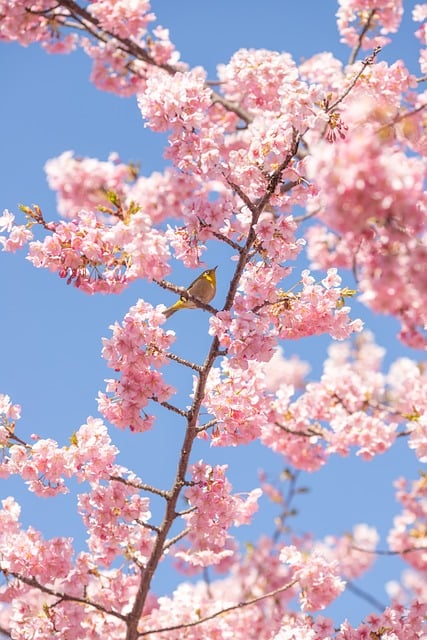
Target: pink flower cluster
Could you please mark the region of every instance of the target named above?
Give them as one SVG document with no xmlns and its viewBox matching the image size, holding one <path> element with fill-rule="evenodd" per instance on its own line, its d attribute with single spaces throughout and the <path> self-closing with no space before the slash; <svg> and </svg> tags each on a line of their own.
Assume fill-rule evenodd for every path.
<svg viewBox="0 0 427 640">
<path fill-rule="evenodd" d="M 25 531 L 19 522 L 20 508 L 12 498 L 3 499 L 0 514 L 0 566 L 3 573 L 8 576 L 7 584 L 2 588 L 0 618 L 2 628 L 19 628 L 19 637 L 25 639 L 34 638 L 34 634 L 43 639 L 56 635 L 64 638 L 68 635 L 95 640 L 101 636 L 118 640 L 123 637 L 124 629 L 123 615 L 129 610 L 129 602 L 133 597 L 136 585 L 135 575 L 131 573 L 127 575 L 119 569 L 103 572 L 90 554 L 82 552 L 75 556 L 71 538 L 55 538 L 48 540 L 30 526 Z M 106 615 L 108 609 L 119 615 Z M 64 599 L 61 593 L 68 593 Z"/>
<path fill-rule="evenodd" d="M 39 210 L 35 211 L 26 208 L 32 226 L 36 221 L 51 233 L 42 240 L 32 240 L 33 232 L 24 225 L 13 226 L 14 216 L 6 211 L 0 220 L 0 229 L 8 231 L 8 237 L 0 237 L 0 241 L 5 251 L 14 251 L 29 242 L 29 259 L 35 267 L 48 269 L 86 293 L 119 293 L 133 280 L 140 277 L 161 278 L 170 270 L 167 264 L 169 252 L 164 235 L 153 227 L 150 218 L 138 210 L 131 209 L 124 214 L 122 219 L 114 217 L 112 223 L 108 220 L 104 222 L 93 212 L 82 210 L 69 222 L 45 223 Z"/>
<path fill-rule="evenodd" d="M 66 221 L 46 222 L 39 208 L 22 207 L 28 224 L 18 226 L 8 210 L 0 218 L 0 244 L 9 253 L 29 243 L 29 260 L 89 293 L 118 293 L 134 279 L 157 281 L 169 273 L 171 254 L 189 268 L 199 266 L 204 252 L 219 247 L 235 266 L 227 292 L 210 320 L 211 345 L 200 365 L 170 352 L 175 333 L 164 330 L 164 309 L 139 299 L 103 343 L 103 357 L 116 373 L 99 396 L 99 411 L 116 428 L 145 433 L 156 421 L 146 408 L 155 402 L 184 418 L 186 425 L 176 476 L 169 490 L 150 487 L 115 461 L 118 453 L 101 418 L 90 418 L 73 434 L 68 447 L 35 435 L 29 445 L 15 431 L 21 408 L 0 394 L 0 477 L 18 474 L 37 496 L 50 497 L 69 491 L 73 480 L 90 485 L 78 498 L 78 508 L 88 534 L 87 551 L 75 554 L 70 538 L 44 539 L 36 529 L 19 525 L 20 508 L 12 498 L 5 499 L 0 514 L 0 571 L 8 580 L 0 592 L 0 627 L 18 639 L 80 638 L 207 637 L 270 640 L 418 640 L 425 635 L 425 587 L 419 581 L 427 566 L 427 479 L 397 481 L 397 496 L 403 507 L 389 534 L 389 547 L 415 570 L 402 586 L 390 585 L 397 602 L 354 628 L 346 621 L 336 631 L 331 620 L 304 614 L 324 609 L 344 591 L 346 579 L 355 580 L 372 566 L 378 539 L 375 529 L 359 523 L 348 536 L 331 534 L 319 542 L 309 535 L 282 540 L 287 514 L 280 514 L 277 536 L 263 537 L 241 554 L 231 528 L 252 522 L 262 490 L 233 495 L 226 465 L 192 463 L 195 437 L 217 446 L 237 446 L 258 440 L 298 469 L 314 472 L 327 462 L 329 456 L 355 454 L 368 461 L 404 438 L 421 462 L 427 460 L 427 375 L 421 366 L 402 357 L 383 372 L 383 351 L 351 316 L 348 302 L 360 289 L 362 301 L 373 310 L 399 318 L 402 340 L 412 347 L 426 346 L 425 217 L 426 95 L 401 61 L 389 65 L 373 50 L 398 29 L 404 8 L 401 0 L 340 0 L 337 16 L 341 39 L 354 48 L 348 67 L 326 52 L 297 64 L 290 54 L 242 48 L 218 68 L 219 87 L 207 82 L 205 70 L 182 65 L 166 28 L 150 28 L 155 18 L 147 0 L 94 0 L 90 3 L 0 0 L 0 40 L 42 43 L 50 52 L 66 52 L 79 45 L 93 60 L 92 80 L 97 87 L 123 96 L 136 95 L 146 126 L 157 132 L 168 132 L 167 170 L 138 178 L 136 166 L 123 164 L 115 153 L 105 163 L 66 152 L 45 164 L 49 183 L 58 195 L 58 210 Z M 305 381 L 308 365 L 278 353 L 279 341 L 323 334 L 342 342 L 331 347 L 320 380 Z M 170 597 L 147 596 L 153 574 L 168 552 L 188 576 L 210 567 L 228 577 L 199 584 L 180 584 Z M 173 391 L 161 371 L 171 359 L 195 372 L 193 402 L 188 408 L 169 403 Z M 152 524 L 149 491 L 166 504 L 165 511 Z M 263 487 L 274 502 L 289 510 L 286 498 L 263 478 Z M 338 267 L 353 271 L 357 283 L 344 286 Z M 303 262 L 306 243 L 312 268 L 328 271 L 316 278 Z M 427 16 L 426 5 L 416 5 L 412 17 L 420 22 Z M 427 40 L 424 24 L 415 33 L 423 46 Z M 372 49 L 365 60 L 354 61 L 360 49 Z M 291 602 L 298 594 L 300 610 L 291 611 Z M 421 52 L 421 69 L 426 69 L 425 51 Z M 44 236 L 32 236 L 35 224 Z"/>
<path fill-rule="evenodd" d="M 57 442 L 52 439 L 42 439 L 33 435 L 34 444 L 28 445 L 20 441 L 15 442 L 14 435 L 14 422 L 6 423 L 5 414 L 2 414 L 2 424 L 1 431 L 3 455 L 0 465 L 0 476 L 4 478 L 17 473 L 27 482 L 29 489 L 38 495 L 46 497 L 69 492 L 64 479 L 74 476 L 81 482 L 86 481 L 93 482 L 108 478 L 112 470 L 115 458 L 118 451 L 116 447 L 112 445 L 105 426 L 100 419 L 89 417 L 86 424 L 82 425 L 72 438 L 72 446 L 59 447 Z M 17 406 L 9 405 L 13 415 L 17 415 Z"/>
<path fill-rule="evenodd" d="M 185 490 L 185 496 L 188 501 L 190 509 L 183 517 L 187 524 L 189 531 L 188 538 L 190 545 L 187 550 L 180 550 L 175 553 L 176 557 L 196 566 L 205 566 L 217 563 L 234 554 L 229 546 L 232 541 L 229 531 L 231 527 L 250 523 L 252 515 L 258 508 L 257 502 L 262 492 L 259 488 L 250 492 L 246 498 L 231 494 L 231 485 L 225 475 L 227 465 L 213 467 L 200 461 L 191 466 L 190 471 L 192 479 L 190 486 Z"/>
<path fill-rule="evenodd" d="M 414 21 L 424 22 L 415 33 L 416 37 L 419 39 L 422 46 L 419 59 L 421 71 L 424 75 L 427 71 L 427 21 L 427 3 L 422 4 L 417 4 L 413 10 L 412 15 Z"/>
<path fill-rule="evenodd" d="M 154 420 L 153 416 L 147 415 L 144 410 L 149 401 L 163 402 L 173 394 L 174 389 L 164 381 L 158 368 L 168 363 L 165 353 L 175 338 L 171 331 L 166 332 L 158 326 L 165 321 L 162 311 L 140 300 L 126 315 L 121 326 L 117 322 L 112 326 L 113 336 L 109 339 L 103 339 L 103 356 L 107 360 L 108 366 L 121 374 L 120 380 L 112 379 L 107 380 L 107 393 L 100 393 L 98 402 L 99 410 L 112 424 L 122 429 L 129 426 L 132 431 L 144 431 L 151 428 Z"/>
<path fill-rule="evenodd" d="M 405 367 L 405 361 L 398 361 L 393 364 L 388 375 L 381 372 L 383 351 L 374 344 L 372 336 L 366 333 L 357 340 L 354 350 L 348 342 L 331 346 L 320 382 L 310 382 L 303 393 L 292 401 L 293 388 L 285 384 L 277 389 L 267 423 L 263 425 L 261 438 L 264 444 L 281 453 L 296 467 L 312 471 L 324 464 L 328 455 L 335 453 L 345 457 L 355 448 L 357 454 L 367 461 L 386 451 L 393 445 L 400 426 L 410 430 L 409 447 L 414 449 L 422 461 L 425 455 L 425 431 L 423 427 L 427 413 L 425 404 L 427 377 L 416 365 Z"/>
<path fill-rule="evenodd" d="M 14 252 L 24 247 L 33 237 L 33 235 L 30 229 L 23 225 L 14 225 L 15 217 L 7 208 L 0 217 L 0 232 L 6 231 L 8 236 L 0 236 L 0 243 L 3 251 Z"/>
<path fill-rule="evenodd" d="M 356 269 L 362 294 L 361 299 L 375 311 L 396 315 L 402 323 L 401 337 L 409 345 L 420 348 L 425 344 L 422 329 L 427 320 L 423 299 L 424 278 L 421 266 L 425 259 L 425 248 L 423 240 L 423 229 L 427 204 L 424 189 L 425 163 L 421 158 L 409 158 L 396 148 L 384 145 L 376 134 L 369 135 L 366 130 L 350 137 L 340 145 L 318 145 L 310 161 L 310 171 L 322 192 L 321 217 L 333 231 L 334 235 L 327 234 L 318 227 L 313 227 L 308 234 L 309 245 L 308 252 L 315 268 L 325 268 L 332 262 L 344 267 Z"/>
<path fill-rule="evenodd" d="M 102 28 L 122 38 L 128 38 L 130 33 L 137 39 L 142 38 L 145 34 L 148 26 L 155 18 L 154 14 L 150 12 L 150 2 L 147 0 L 115 0 L 114 3 L 109 0 L 93 0 L 88 8 L 89 13 L 95 17 Z"/>
<path fill-rule="evenodd" d="M 133 167 L 120 162 L 117 154 L 110 154 L 107 162 L 102 162 L 93 158 L 76 158 L 72 151 L 65 151 L 58 157 L 48 160 L 45 165 L 45 171 L 49 187 L 57 193 L 57 208 L 61 216 L 65 218 L 73 218 L 83 209 L 96 212 L 101 206 L 107 208 L 113 206 L 106 193 L 113 191 L 117 199 L 123 199 L 126 195 L 130 183 L 134 182 Z"/>
<path fill-rule="evenodd" d="M 138 490 L 130 484 L 113 479 L 104 484 L 98 482 L 93 485 L 89 493 L 80 495 L 78 501 L 78 507 L 89 536 L 87 542 L 92 559 L 101 565 L 109 567 L 117 557 L 126 556 L 133 559 L 140 566 L 144 566 L 151 552 L 154 539 L 152 531 L 143 525 L 152 518 L 149 508 L 149 499 L 140 495 Z"/>
<path fill-rule="evenodd" d="M 380 614 L 371 614 L 357 627 L 352 626 L 348 621 L 343 622 L 336 631 L 331 619 L 320 616 L 298 616 L 290 615 L 286 616 L 281 629 L 273 638 L 273 640 L 364 640 L 422 640 L 426 632 L 425 617 L 427 606 L 420 601 L 414 601 L 407 609 L 397 604 L 388 607 Z"/>
<path fill-rule="evenodd" d="M 229 359 L 224 358 L 220 368 L 212 368 L 207 382 L 203 404 L 209 414 L 215 417 L 215 426 L 212 431 L 211 440 L 213 446 L 235 446 L 253 441 L 260 436 L 262 426 L 267 422 L 270 409 L 271 394 L 266 393 L 264 375 L 260 366 L 255 360 L 246 363 L 243 369 L 232 365 Z"/>
<path fill-rule="evenodd" d="M 9 0 L 0 0 L 0 40 L 13 41 L 17 41 L 22 45 L 27 46 L 33 42 L 42 42 L 50 39 L 51 35 L 51 26 L 48 11 L 54 15 L 64 11 L 58 7 L 57 3 L 51 0 L 39 0 L 30 3 L 22 2 L 12 2 Z"/>
<path fill-rule="evenodd" d="M 352 532 L 341 537 L 333 536 L 327 536 L 323 542 L 314 543 L 314 549 L 320 553 L 325 559 L 338 563 L 340 576 L 348 580 L 355 580 L 371 568 L 376 559 L 375 551 L 379 540 L 379 535 L 375 529 L 364 524 L 359 524 L 354 526 Z"/>
<path fill-rule="evenodd" d="M 280 559 L 292 568 L 292 579 L 297 580 L 301 591 L 299 597 L 302 611 L 313 611 L 323 609 L 340 595 L 345 588 L 345 584 L 339 576 L 338 563 L 329 561 L 319 553 L 314 552 L 308 556 L 292 545 L 283 547 L 280 554 Z"/>
<path fill-rule="evenodd" d="M 329 269 L 327 277 L 318 285 L 307 269 L 301 275 L 302 290 L 296 294 L 284 292 L 277 288 L 278 282 L 288 271 L 277 265 L 268 268 L 259 263 L 248 265 L 241 279 L 241 287 L 244 293 L 236 295 L 235 306 L 236 315 L 233 319 L 228 311 L 220 312 L 210 321 L 210 333 L 217 336 L 221 345 L 226 348 L 233 360 L 231 366 L 246 367 L 249 360 L 262 360 L 267 361 L 271 358 L 278 338 L 295 338 L 326 333 L 337 339 L 344 339 L 352 333 L 361 331 L 363 325 L 359 320 L 349 321 L 349 308 L 342 305 L 343 295 L 341 287 L 341 279 L 337 274 L 336 269 Z"/>
<path fill-rule="evenodd" d="M 426 528 L 427 512 L 427 477 L 423 472 L 420 478 L 410 484 L 406 479 L 401 478 L 396 481 L 396 496 L 402 507 L 402 513 L 395 517 L 394 524 L 388 535 L 389 548 L 402 555 L 405 561 L 418 570 L 425 573 L 427 569 L 427 532 Z"/>
<path fill-rule="evenodd" d="M 342 37 L 341 41 L 353 47 L 357 44 L 362 30 L 365 24 L 369 24 L 369 28 L 362 41 L 364 49 L 372 48 L 386 45 L 390 40 L 384 34 L 394 33 L 398 30 L 403 14 L 403 4 L 401 0 L 351 0 L 339 0 L 339 8 L 337 14 L 337 18 L 338 30 Z M 377 32 L 377 34 L 371 35 L 371 31 Z"/>
</svg>

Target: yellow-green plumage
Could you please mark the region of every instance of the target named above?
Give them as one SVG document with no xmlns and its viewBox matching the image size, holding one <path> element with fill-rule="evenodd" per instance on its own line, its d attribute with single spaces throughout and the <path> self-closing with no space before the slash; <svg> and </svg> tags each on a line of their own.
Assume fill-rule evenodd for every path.
<svg viewBox="0 0 427 640">
<path fill-rule="evenodd" d="M 213 267 L 215 268 L 206 270 L 201 274 L 191 283 L 187 289 L 187 292 L 193 297 L 205 304 L 208 304 L 214 297 L 216 293 L 216 271 L 217 267 Z M 184 296 L 181 296 L 179 300 L 163 312 L 167 318 L 180 309 L 189 308 L 197 308 L 197 304 L 192 300 L 188 299 Z"/>
</svg>

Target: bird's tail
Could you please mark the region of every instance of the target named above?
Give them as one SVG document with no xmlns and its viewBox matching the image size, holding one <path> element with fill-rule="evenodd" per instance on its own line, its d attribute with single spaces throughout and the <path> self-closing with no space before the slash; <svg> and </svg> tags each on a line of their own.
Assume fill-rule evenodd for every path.
<svg viewBox="0 0 427 640">
<path fill-rule="evenodd" d="M 175 303 L 175 304 L 169 307 L 164 311 L 163 312 L 166 317 L 167 319 L 177 311 L 179 307 L 177 303 Z"/>
</svg>

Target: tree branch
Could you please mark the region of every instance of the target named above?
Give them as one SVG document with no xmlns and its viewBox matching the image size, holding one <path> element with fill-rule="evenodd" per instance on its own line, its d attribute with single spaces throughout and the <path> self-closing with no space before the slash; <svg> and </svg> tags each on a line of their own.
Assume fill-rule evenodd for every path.
<svg viewBox="0 0 427 640">
<path fill-rule="evenodd" d="M 257 603 L 265 599 L 273 597 L 289 589 L 296 584 L 297 580 L 294 580 L 281 587 L 257 597 L 229 606 L 209 615 L 192 622 L 156 629 L 145 631 L 137 635 L 140 637 L 144 637 L 151 634 L 184 629 L 197 626 L 225 614 Z"/>
<path fill-rule="evenodd" d="M 361 32 L 359 35 L 358 41 L 356 45 L 351 53 L 349 60 L 349 64 L 353 64 L 357 56 L 362 45 L 363 39 L 370 27 L 374 16 L 376 13 L 376 9 L 372 9 Z"/>
</svg>

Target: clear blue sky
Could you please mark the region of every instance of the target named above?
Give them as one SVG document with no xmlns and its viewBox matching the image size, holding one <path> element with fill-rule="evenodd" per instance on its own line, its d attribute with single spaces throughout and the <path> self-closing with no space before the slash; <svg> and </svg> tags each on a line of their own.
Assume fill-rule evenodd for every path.
<svg viewBox="0 0 427 640">
<path fill-rule="evenodd" d="M 155 303 L 166 301 L 162 290 L 137 282 L 120 296 L 86 296 L 44 270 L 35 270 L 23 256 L 1 253 L 0 258 L 2 365 L 0 372 L 0 392 L 9 394 L 24 410 L 18 429 L 23 438 L 34 432 L 65 444 L 73 431 L 91 415 L 97 415 L 96 395 L 110 374 L 100 356 L 102 336 L 110 336 L 108 326 L 122 317 L 139 296 Z M 89 82 L 90 62 L 81 52 L 65 56 L 49 56 L 36 45 L 25 49 L 13 44 L 0 43 L 2 99 L 0 103 L 0 210 L 6 207 L 17 213 L 19 203 L 40 204 L 47 218 L 56 218 L 55 195 L 48 190 L 43 169 L 45 161 L 71 148 L 77 155 L 106 159 L 110 151 L 117 151 L 123 161 L 140 161 L 142 175 L 163 169 L 162 151 L 165 139 L 145 129 L 134 98 L 125 99 L 96 91 Z M 171 36 L 184 61 L 207 68 L 210 78 L 215 79 L 215 65 L 226 62 L 234 51 L 242 47 L 289 51 L 297 61 L 328 49 L 346 62 L 350 51 L 340 43 L 334 19 L 336 4 L 334 0 L 289 2 L 274 0 L 235 2 L 186 0 L 182 2 L 153 2 L 152 6 L 160 24 L 170 28 Z M 337 459 L 313 477 L 303 473 L 302 483 L 311 489 L 308 495 L 301 496 L 295 506 L 301 511 L 294 523 L 297 533 L 313 529 L 317 535 L 341 534 L 360 521 L 374 525 L 386 536 L 397 508 L 391 482 L 402 473 L 414 479 L 420 466 L 402 442 L 393 451 L 370 464 L 352 459 Z M 181 427 L 164 414 L 154 432 L 132 438 L 126 433 L 111 431 L 122 452 L 119 460 L 139 473 L 145 481 L 167 486 L 163 476 L 173 477 Z M 23 505 L 22 522 L 40 527 L 46 536 L 73 535 L 77 549 L 84 547 L 84 532 L 75 511 L 74 495 L 44 501 L 27 494 L 19 478 L 0 484 L 0 499 L 13 493 Z M 245 449 L 210 450 L 201 446 L 197 454 L 210 462 L 230 463 L 235 490 L 245 491 L 257 486 L 257 471 L 261 466 L 273 473 L 279 472 L 284 462 L 253 444 Z M 186 312 L 170 321 L 178 336 L 178 353 L 202 357 L 208 343 L 206 314 L 200 312 L 196 323 Z M 382 54 L 389 62 L 403 57 L 413 73 L 418 73 L 417 48 L 409 13 L 416 2 L 405 2 L 406 14 L 402 31 Z M 417 358 L 421 355 L 402 348 L 395 339 L 397 323 L 373 316 L 355 303 L 353 317 L 362 316 L 377 335 L 378 342 L 389 350 L 387 363 L 402 354 Z M 329 340 L 320 338 L 285 345 L 286 356 L 298 353 L 312 365 L 312 377 L 318 375 Z M 399 561 L 385 557 L 360 585 L 384 601 L 383 582 L 395 576 Z M 371 609 L 353 596 L 346 596 L 331 609 L 337 621 L 346 616 L 355 622 Z M 243 527 L 237 532 L 243 541 L 272 530 L 271 511 L 262 509 L 251 530 Z M 158 594 L 172 591 L 175 578 L 164 568 L 155 584 Z M 193 277 L 178 269 L 173 275 L 180 285 Z M 223 277 L 216 301 L 220 307 L 228 266 L 223 265 Z M 172 370 L 172 383 L 179 384 L 177 372 Z M 190 390 L 188 384 L 181 398 Z"/>
</svg>

